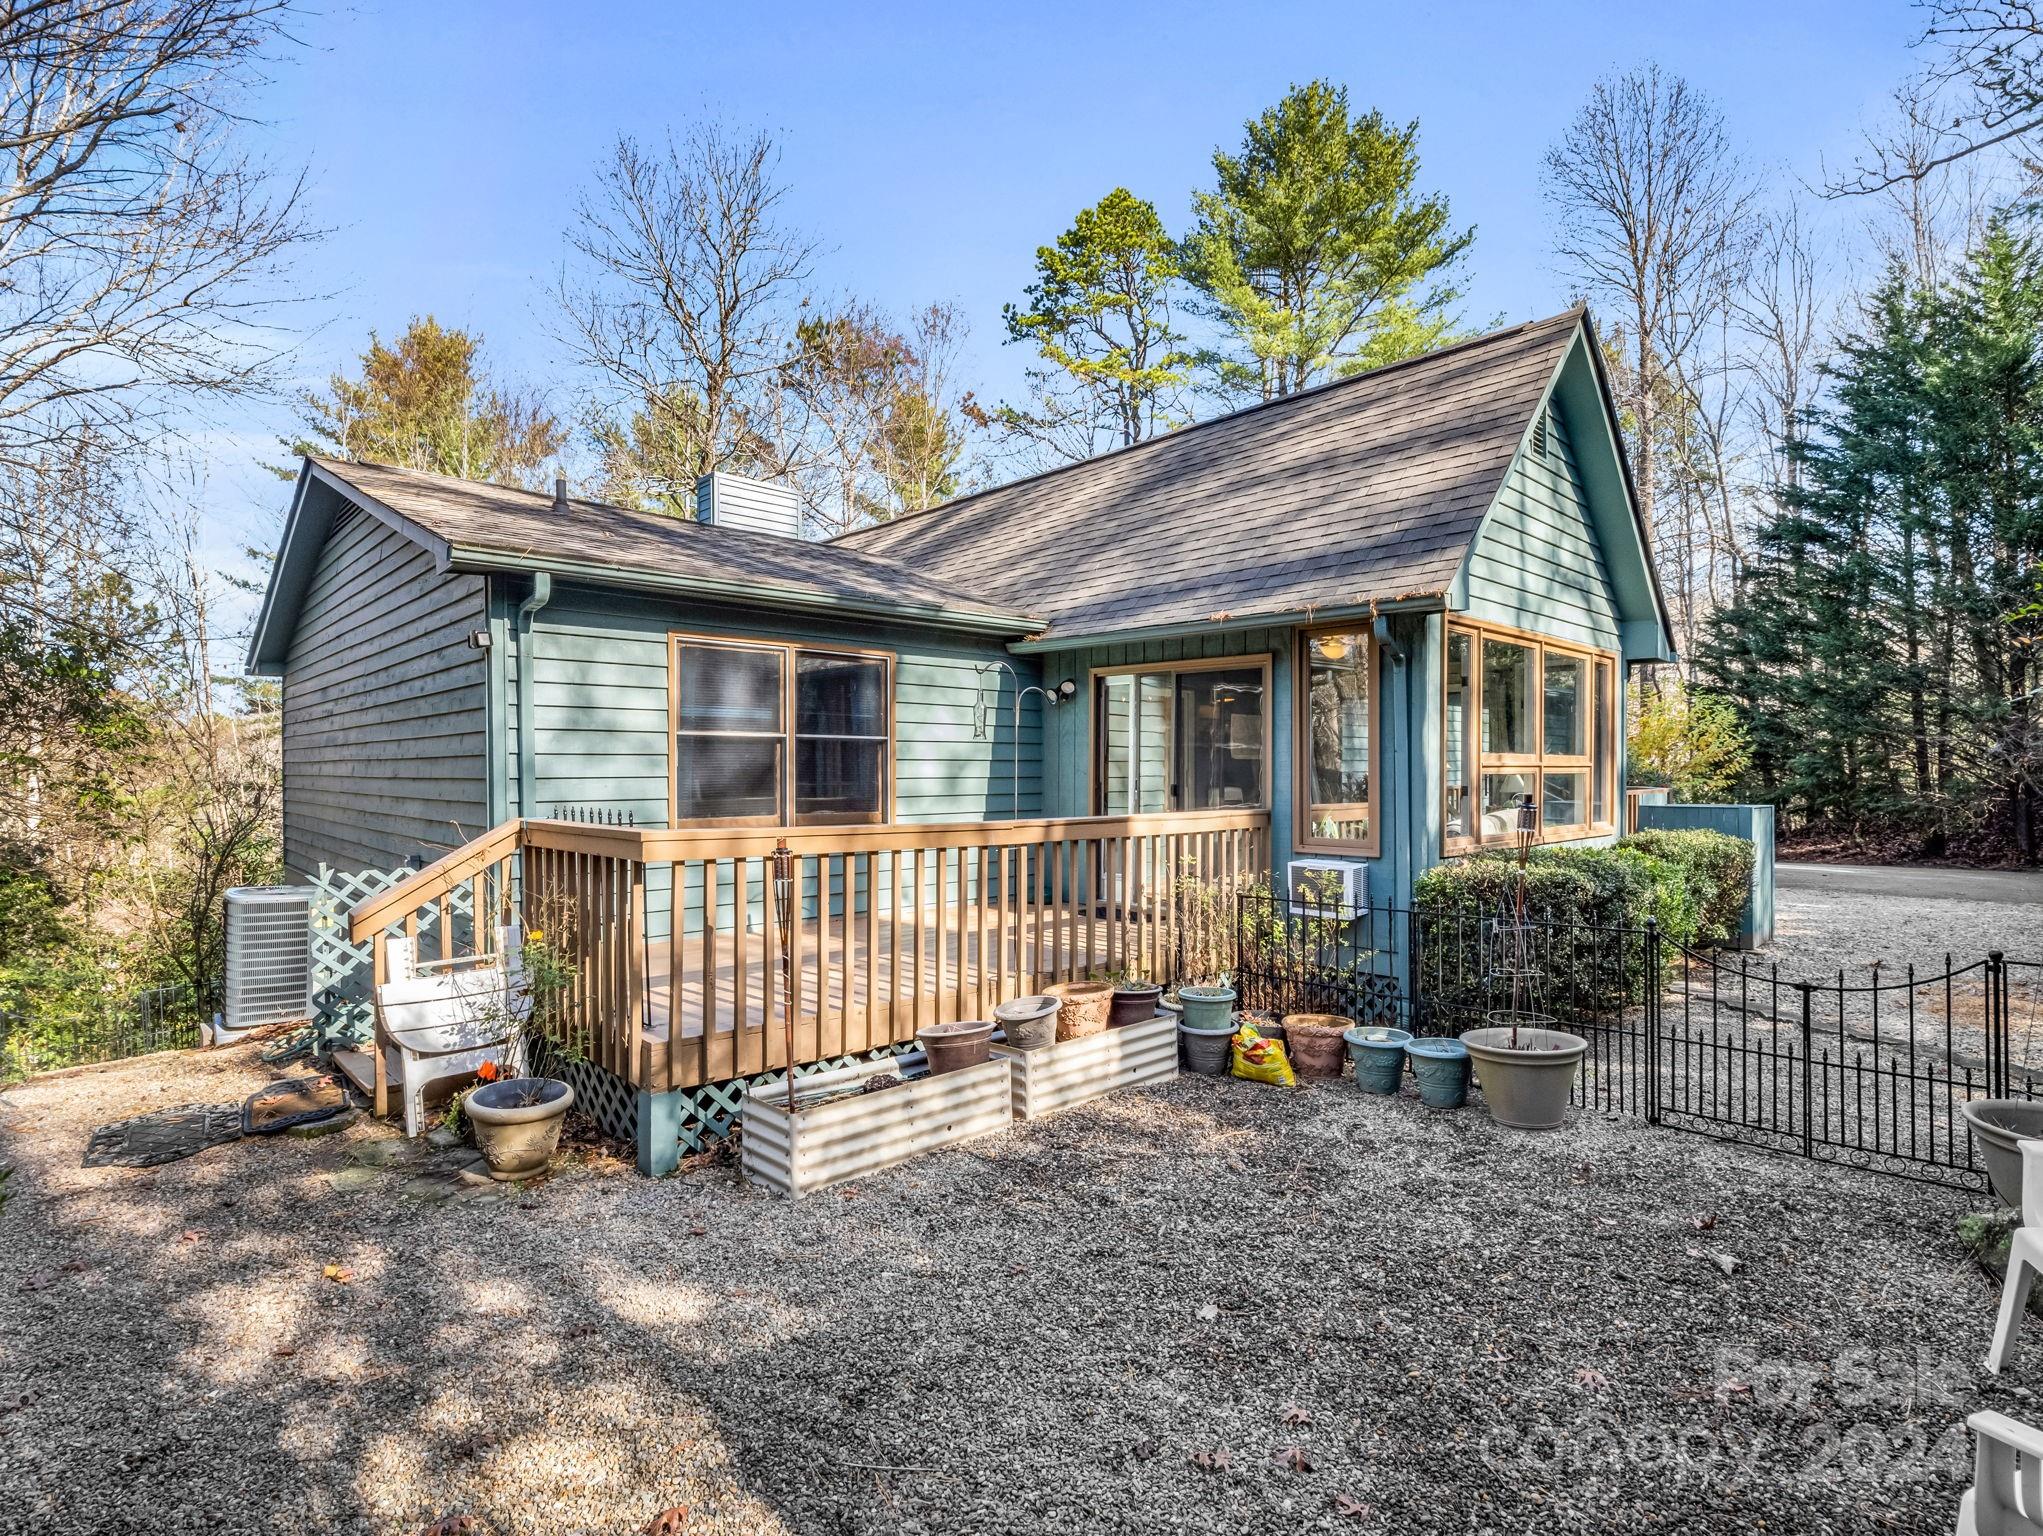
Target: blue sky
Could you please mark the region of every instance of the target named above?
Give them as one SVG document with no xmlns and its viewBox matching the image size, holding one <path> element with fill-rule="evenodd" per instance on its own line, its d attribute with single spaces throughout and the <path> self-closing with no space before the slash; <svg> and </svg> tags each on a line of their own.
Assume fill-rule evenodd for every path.
<svg viewBox="0 0 2043 1536">
<path fill-rule="evenodd" d="M 294 361 L 307 380 L 352 363 L 372 327 L 391 335 L 415 312 L 481 331 L 498 372 L 570 396 L 574 383 L 546 335 L 547 294 L 576 192 L 619 132 L 651 138 L 705 115 L 772 130 L 783 143 L 788 216 L 825 242 L 817 283 L 901 310 L 937 299 L 959 302 L 974 325 L 967 372 L 993 398 L 1017 388 L 1023 358 L 999 342 L 999 308 L 1028 282 L 1033 250 L 1118 183 L 1150 199 L 1177 229 L 1214 150 L 1294 81 L 1321 75 L 1347 84 L 1357 105 L 1420 121 L 1423 181 L 1478 230 L 1468 275 L 1470 319 L 1521 319 L 1563 308 L 1571 296 L 1551 257 L 1538 163 L 1600 73 L 1654 58 L 1717 96 L 1746 155 L 1783 184 L 1846 158 L 1909 69 L 1921 15 L 1904 0 L 1717 0 L 1713 3 L 1144 6 L 784 3 L 769 7 L 360 0 L 301 26 L 307 49 L 283 63 L 257 102 L 270 154 L 312 168 L 312 216 L 334 232 L 296 263 L 296 291 L 333 296 Z M 250 411 L 207 440 L 218 544 L 273 540 L 286 492 L 251 463 L 289 423 L 286 412 Z"/>
</svg>

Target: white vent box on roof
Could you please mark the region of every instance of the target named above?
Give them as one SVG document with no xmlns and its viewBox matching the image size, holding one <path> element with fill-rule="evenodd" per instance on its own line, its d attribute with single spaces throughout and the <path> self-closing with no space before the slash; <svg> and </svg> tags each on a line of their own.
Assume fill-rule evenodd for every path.
<svg viewBox="0 0 2043 1536">
<path fill-rule="evenodd" d="M 225 981 L 223 1010 L 214 1030 L 214 1043 L 229 1043 L 248 1031 L 270 1023 L 305 1020 L 310 1017 L 309 888 L 271 886 L 231 888 L 225 898 Z"/>
<path fill-rule="evenodd" d="M 696 484 L 696 514 L 700 523 L 772 534 L 789 538 L 801 537 L 801 512 L 798 494 L 791 486 L 752 479 L 738 474 L 720 471 L 702 476 Z"/>
<path fill-rule="evenodd" d="M 1295 912 L 1309 911 L 1342 918 L 1360 917 L 1367 912 L 1365 868 L 1362 864 L 1325 859 L 1293 859 L 1287 863 L 1287 886 L 1290 903 Z"/>
</svg>

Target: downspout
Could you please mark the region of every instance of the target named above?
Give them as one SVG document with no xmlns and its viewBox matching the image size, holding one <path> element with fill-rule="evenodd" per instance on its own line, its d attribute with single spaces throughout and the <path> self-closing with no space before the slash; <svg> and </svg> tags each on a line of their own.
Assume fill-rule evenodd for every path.
<svg viewBox="0 0 2043 1536">
<path fill-rule="evenodd" d="M 552 585 L 550 572 L 535 571 L 532 592 L 518 607 L 516 618 L 518 637 L 518 693 L 517 697 L 519 798 L 518 815 L 530 819 L 536 815 L 533 799 L 536 775 L 533 718 L 533 689 L 535 669 L 531 650 L 533 617 L 551 601 Z"/>
<path fill-rule="evenodd" d="M 1421 760 L 1414 737 L 1408 646 L 1393 637 L 1388 617 L 1379 613 L 1372 621 L 1372 637 L 1392 662 L 1407 772 L 1399 789 L 1400 805 L 1397 819 L 1405 824 L 1405 833 L 1399 837 L 1392 872 L 1392 891 L 1397 905 L 1409 907 L 1415 870 L 1416 812 L 1410 781 L 1413 764 Z"/>
</svg>

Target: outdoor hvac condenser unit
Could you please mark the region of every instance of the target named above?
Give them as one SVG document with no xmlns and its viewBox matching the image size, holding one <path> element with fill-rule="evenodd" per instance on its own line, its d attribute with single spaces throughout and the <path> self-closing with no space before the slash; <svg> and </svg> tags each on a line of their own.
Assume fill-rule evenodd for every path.
<svg viewBox="0 0 2043 1536">
<path fill-rule="evenodd" d="M 1367 913 L 1367 900 L 1363 866 L 1349 862 L 1320 859 L 1292 859 L 1287 866 L 1287 884 L 1290 903 L 1294 909 L 1341 919 L 1354 919 Z"/>
<path fill-rule="evenodd" d="M 224 1011 L 215 1022 L 214 1043 L 227 1043 L 249 1030 L 274 1022 L 304 1020 L 310 1016 L 309 891 L 305 887 L 270 886 L 231 888 L 225 898 L 226 965 Z"/>
</svg>

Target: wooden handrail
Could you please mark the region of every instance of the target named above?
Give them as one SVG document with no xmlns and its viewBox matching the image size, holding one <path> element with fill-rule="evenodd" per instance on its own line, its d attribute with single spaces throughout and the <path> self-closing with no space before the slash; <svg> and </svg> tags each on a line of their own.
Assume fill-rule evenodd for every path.
<svg viewBox="0 0 2043 1536">
<path fill-rule="evenodd" d="M 452 894 L 457 887 L 517 850 L 526 822 L 512 818 L 400 880 L 386 890 L 364 898 L 350 909 L 350 940 L 359 942 L 402 920 L 409 914 Z"/>
</svg>

